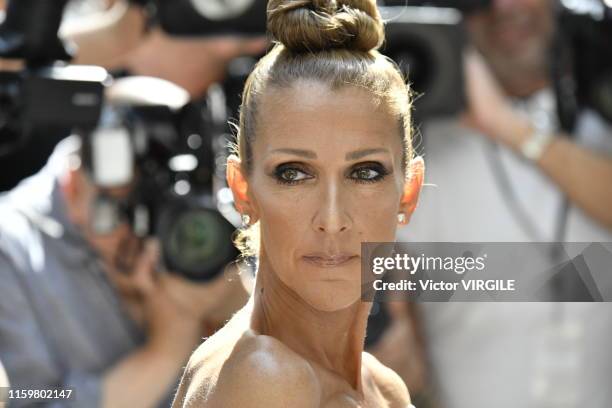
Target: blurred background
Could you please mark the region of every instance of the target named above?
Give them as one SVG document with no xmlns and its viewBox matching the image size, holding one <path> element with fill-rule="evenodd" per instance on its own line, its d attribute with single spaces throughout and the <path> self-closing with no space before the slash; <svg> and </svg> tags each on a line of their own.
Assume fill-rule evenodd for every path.
<svg viewBox="0 0 612 408">
<path fill-rule="evenodd" d="M 242 224 L 225 181 L 225 167 L 245 79 L 270 44 L 265 32 L 265 0 L 0 0 L 0 192 L 0 351 L 0 359 L 14 388 L 72 387 L 80 397 L 67 406 L 168 406 L 182 367 L 201 337 L 212 334 L 248 300 L 257 259 L 238 264 L 231 236 Z M 397 232 L 400 242 L 461 242 L 612 241 L 612 3 L 608 0 L 390 0 L 378 2 L 387 30 L 382 52 L 396 61 L 413 89 L 414 147 L 426 162 L 426 185 L 410 224 Z M 413 303 L 374 303 L 366 340 L 367 349 L 402 376 L 417 407 L 612 407 L 612 361 L 607 350 L 612 341 L 612 307 L 607 303 Z M 553 290 L 572 292 L 572 282 L 564 282 Z M 32 401 L 15 401 L 15 406 L 28 406 Z"/>
</svg>

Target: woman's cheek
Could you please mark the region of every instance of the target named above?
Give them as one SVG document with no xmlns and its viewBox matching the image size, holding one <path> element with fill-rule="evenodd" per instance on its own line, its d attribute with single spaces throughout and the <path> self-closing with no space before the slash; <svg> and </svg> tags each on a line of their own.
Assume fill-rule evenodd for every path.
<svg viewBox="0 0 612 408">
<path fill-rule="evenodd" d="M 268 244 L 267 248 L 271 251 L 270 244 L 285 254 L 285 249 L 296 243 L 293 237 L 302 235 L 303 230 L 308 227 L 304 224 L 308 221 L 307 213 L 305 209 L 295 204 L 288 200 L 276 199 L 272 196 L 263 203 L 261 216 L 262 224 L 261 223 L 262 232 L 265 236 Z"/>
<path fill-rule="evenodd" d="M 390 242 L 395 240 L 395 235 L 397 227 L 397 214 L 399 210 L 399 195 L 391 193 L 387 194 L 381 194 L 369 199 L 364 199 L 356 200 L 355 203 L 360 203 L 358 208 L 355 208 L 353 212 L 358 220 L 359 230 L 363 232 L 360 237 L 361 241 L 378 242 Z"/>
</svg>

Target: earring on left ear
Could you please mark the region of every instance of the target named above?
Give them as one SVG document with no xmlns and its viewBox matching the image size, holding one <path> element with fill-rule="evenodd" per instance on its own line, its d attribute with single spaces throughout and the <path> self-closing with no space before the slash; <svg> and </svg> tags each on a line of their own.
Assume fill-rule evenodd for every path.
<svg viewBox="0 0 612 408">
<path fill-rule="evenodd" d="M 245 227 L 250 225 L 250 216 L 247 214 L 242 214 L 241 216 L 241 220 L 244 227 L 245 225 Z"/>
<path fill-rule="evenodd" d="M 398 223 L 403 224 L 407 223 L 406 222 L 406 215 L 403 213 L 398 213 L 397 215 Z"/>
</svg>

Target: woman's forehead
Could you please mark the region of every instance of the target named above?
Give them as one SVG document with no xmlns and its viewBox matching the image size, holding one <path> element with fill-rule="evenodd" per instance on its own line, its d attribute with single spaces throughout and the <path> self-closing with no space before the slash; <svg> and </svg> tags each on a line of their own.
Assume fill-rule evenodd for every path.
<svg viewBox="0 0 612 408">
<path fill-rule="evenodd" d="M 370 91 L 351 86 L 344 87 L 337 90 L 332 90 L 324 84 L 304 81 L 290 88 L 272 89 L 262 99 L 256 143 L 263 147 L 272 148 L 294 146 L 305 148 L 309 146 L 331 149 L 351 150 L 356 146 L 378 146 L 401 147 L 399 120 Z"/>
<path fill-rule="evenodd" d="M 264 106 L 270 109 L 277 110 L 285 110 L 289 109 L 307 112 L 313 110 L 318 110 L 324 103 L 337 105 L 338 109 L 344 109 L 348 108 L 357 109 L 384 109 L 380 102 L 380 98 L 376 96 L 373 92 L 365 88 L 352 85 L 347 85 L 334 90 L 328 85 L 320 81 L 303 79 L 294 81 L 291 85 L 286 87 L 270 86 L 266 91 L 262 99 Z"/>
</svg>

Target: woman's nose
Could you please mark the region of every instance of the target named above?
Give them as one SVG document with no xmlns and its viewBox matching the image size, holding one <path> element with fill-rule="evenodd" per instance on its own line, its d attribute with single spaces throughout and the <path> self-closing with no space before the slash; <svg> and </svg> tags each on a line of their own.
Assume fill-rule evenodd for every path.
<svg viewBox="0 0 612 408">
<path fill-rule="evenodd" d="M 337 183 L 330 183 L 321 190 L 320 198 L 313 222 L 313 226 L 316 231 L 331 234 L 337 234 L 348 230 L 352 225 L 352 221 L 348 213 L 347 203 L 348 197 Z"/>
</svg>

